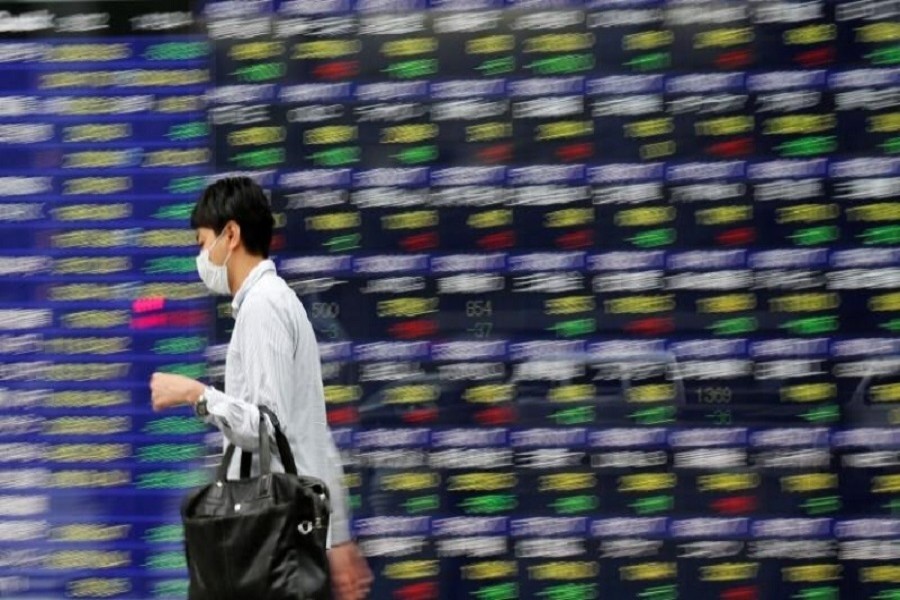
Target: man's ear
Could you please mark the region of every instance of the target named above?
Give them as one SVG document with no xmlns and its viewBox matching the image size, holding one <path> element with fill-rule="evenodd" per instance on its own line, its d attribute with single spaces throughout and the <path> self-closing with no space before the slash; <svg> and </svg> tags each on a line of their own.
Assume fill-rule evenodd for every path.
<svg viewBox="0 0 900 600">
<path fill-rule="evenodd" d="M 227 246 L 229 250 L 234 251 L 241 243 L 241 232 L 240 225 L 235 221 L 230 221 L 225 225 L 228 230 L 226 234 L 227 242 Z"/>
</svg>

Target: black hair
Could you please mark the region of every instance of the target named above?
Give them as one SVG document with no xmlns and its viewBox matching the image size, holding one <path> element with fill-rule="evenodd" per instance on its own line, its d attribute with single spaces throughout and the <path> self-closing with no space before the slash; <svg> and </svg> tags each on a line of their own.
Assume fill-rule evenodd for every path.
<svg viewBox="0 0 900 600">
<path fill-rule="evenodd" d="M 190 218 L 190 224 L 193 229 L 202 227 L 211 228 L 218 236 L 229 221 L 233 220 L 239 225 L 243 244 L 249 253 L 268 258 L 273 234 L 274 220 L 268 199 L 260 186 L 249 177 L 229 177 L 218 180 L 207 187 L 193 209 Z"/>
</svg>

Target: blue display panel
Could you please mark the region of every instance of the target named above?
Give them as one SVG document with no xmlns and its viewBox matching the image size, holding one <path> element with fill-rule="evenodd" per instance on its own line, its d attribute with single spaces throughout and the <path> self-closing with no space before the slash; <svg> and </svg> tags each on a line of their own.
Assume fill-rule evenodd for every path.
<svg viewBox="0 0 900 600">
<path fill-rule="evenodd" d="M 194 270 L 195 241 L 186 219 L 202 187 L 225 173 L 249 173 L 269 192 L 277 218 L 273 249 L 279 270 L 301 297 L 319 337 L 329 418 L 344 459 L 356 533 L 376 576 L 373 599 L 887 600 L 900 594 L 900 436 L 900 341 L 900 6 L 881 0 L 661 2 L 652 0 L 526 1 L 262 1 L 3 4 L 0 8 L 0 294 L 0 598 L 182 598 L 187 590 L 177 508 L 183 493 L 205 481 L 204 458 L 219 449 L 219 437 L 184 412 L 152 414 L 146 380 L 158 369 L 221 382 L 224 347 L 233 323 L 228 300 L 210 301 Z"/>
<path fill-rule="evenodd" d="M 862 2 L 597 2 L 402 2 L 210 4 L 205 8 L 217 66 L 211 116 L 216 169 L 249 171 L 270 193 L 279 218 L 277 266 L 302 298 L 320 338 L 330 419 L 345 457 L 357 533 L 376 575 L 373 597 L 400 600 L 433 598 L 714 599 L 886 598 L 898 593 L 896 530 L 896 336 L 898 149 L 897 6 Z"/>
<path fill-rule="evenodd" d="M 0 397 L 0 596 L 14 598 L 185 597 L 186 585 L 178 508 L 182 494 L 207 480 L 202 461 L 209 452 L 208 428 L 184 412 L 157 415 L 150 410 L 148 378 L 156 369 L 201 377 L 207 373 L 205 354 L 213 321 L 208 298 L 194 271 L 196 243 L 186 218 L 212 169 L 205 95 L 211 81 L 209 44 L 187 4 L 165 2 L 5 3 L 0 7 L 0 305 L 2 368 Z"/>
</svg>

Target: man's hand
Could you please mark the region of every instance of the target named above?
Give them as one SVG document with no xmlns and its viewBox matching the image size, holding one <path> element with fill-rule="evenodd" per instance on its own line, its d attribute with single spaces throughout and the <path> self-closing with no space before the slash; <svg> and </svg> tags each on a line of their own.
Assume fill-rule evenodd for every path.
<svg viewBox="0 0 900 600">
<path fill-rule="evenodd" d="M 157 411 L 182 405 L 195 403 L 206 388 L 202 383 L 193 379 L 179 375 L 155 372 L 152 376 L 150 382 L 152 410 Z"/>
<path fill-rule="evenodd" d="M 352 542 L 347 542 L 331 548 L 328 552 L 333 587 L 335 594 L 335 600 L 364 600 L 367 596 L 374 579 L 365 559 L 361 554 L 356 544 Z"/>
</svg>

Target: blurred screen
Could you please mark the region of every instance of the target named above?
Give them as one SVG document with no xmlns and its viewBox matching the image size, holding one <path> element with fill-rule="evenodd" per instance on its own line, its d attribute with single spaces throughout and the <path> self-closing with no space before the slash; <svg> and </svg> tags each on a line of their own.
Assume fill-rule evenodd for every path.
<svg viewBox="0 0 900 600">
<path fill-rule="evenodd" d="M 210 299 L 195 270 L 196 241 L 187 219 L 200 191 L 219 176 L 249 174 L 268 192 L 276 218 L 274 262 L 301 299 L 318 335 L 330 424 L 343 457 L 356 534 L 375 574 L 375 600 L 838 600 L 900 600 L 900 113 L 900 4 L 895 0 L 535 0 L 253 0 L 201 2 L 0 2 L 0 580 L 0 598 L 185 598 L 188 589 L 177 506 L 186 492 L 206 482 L 222 438 L 184 410 L 152 414 L 147 381 L 156 369 L 222 383 L 225 349 L 233 324 L 229 298 Z"/>
</svg>

